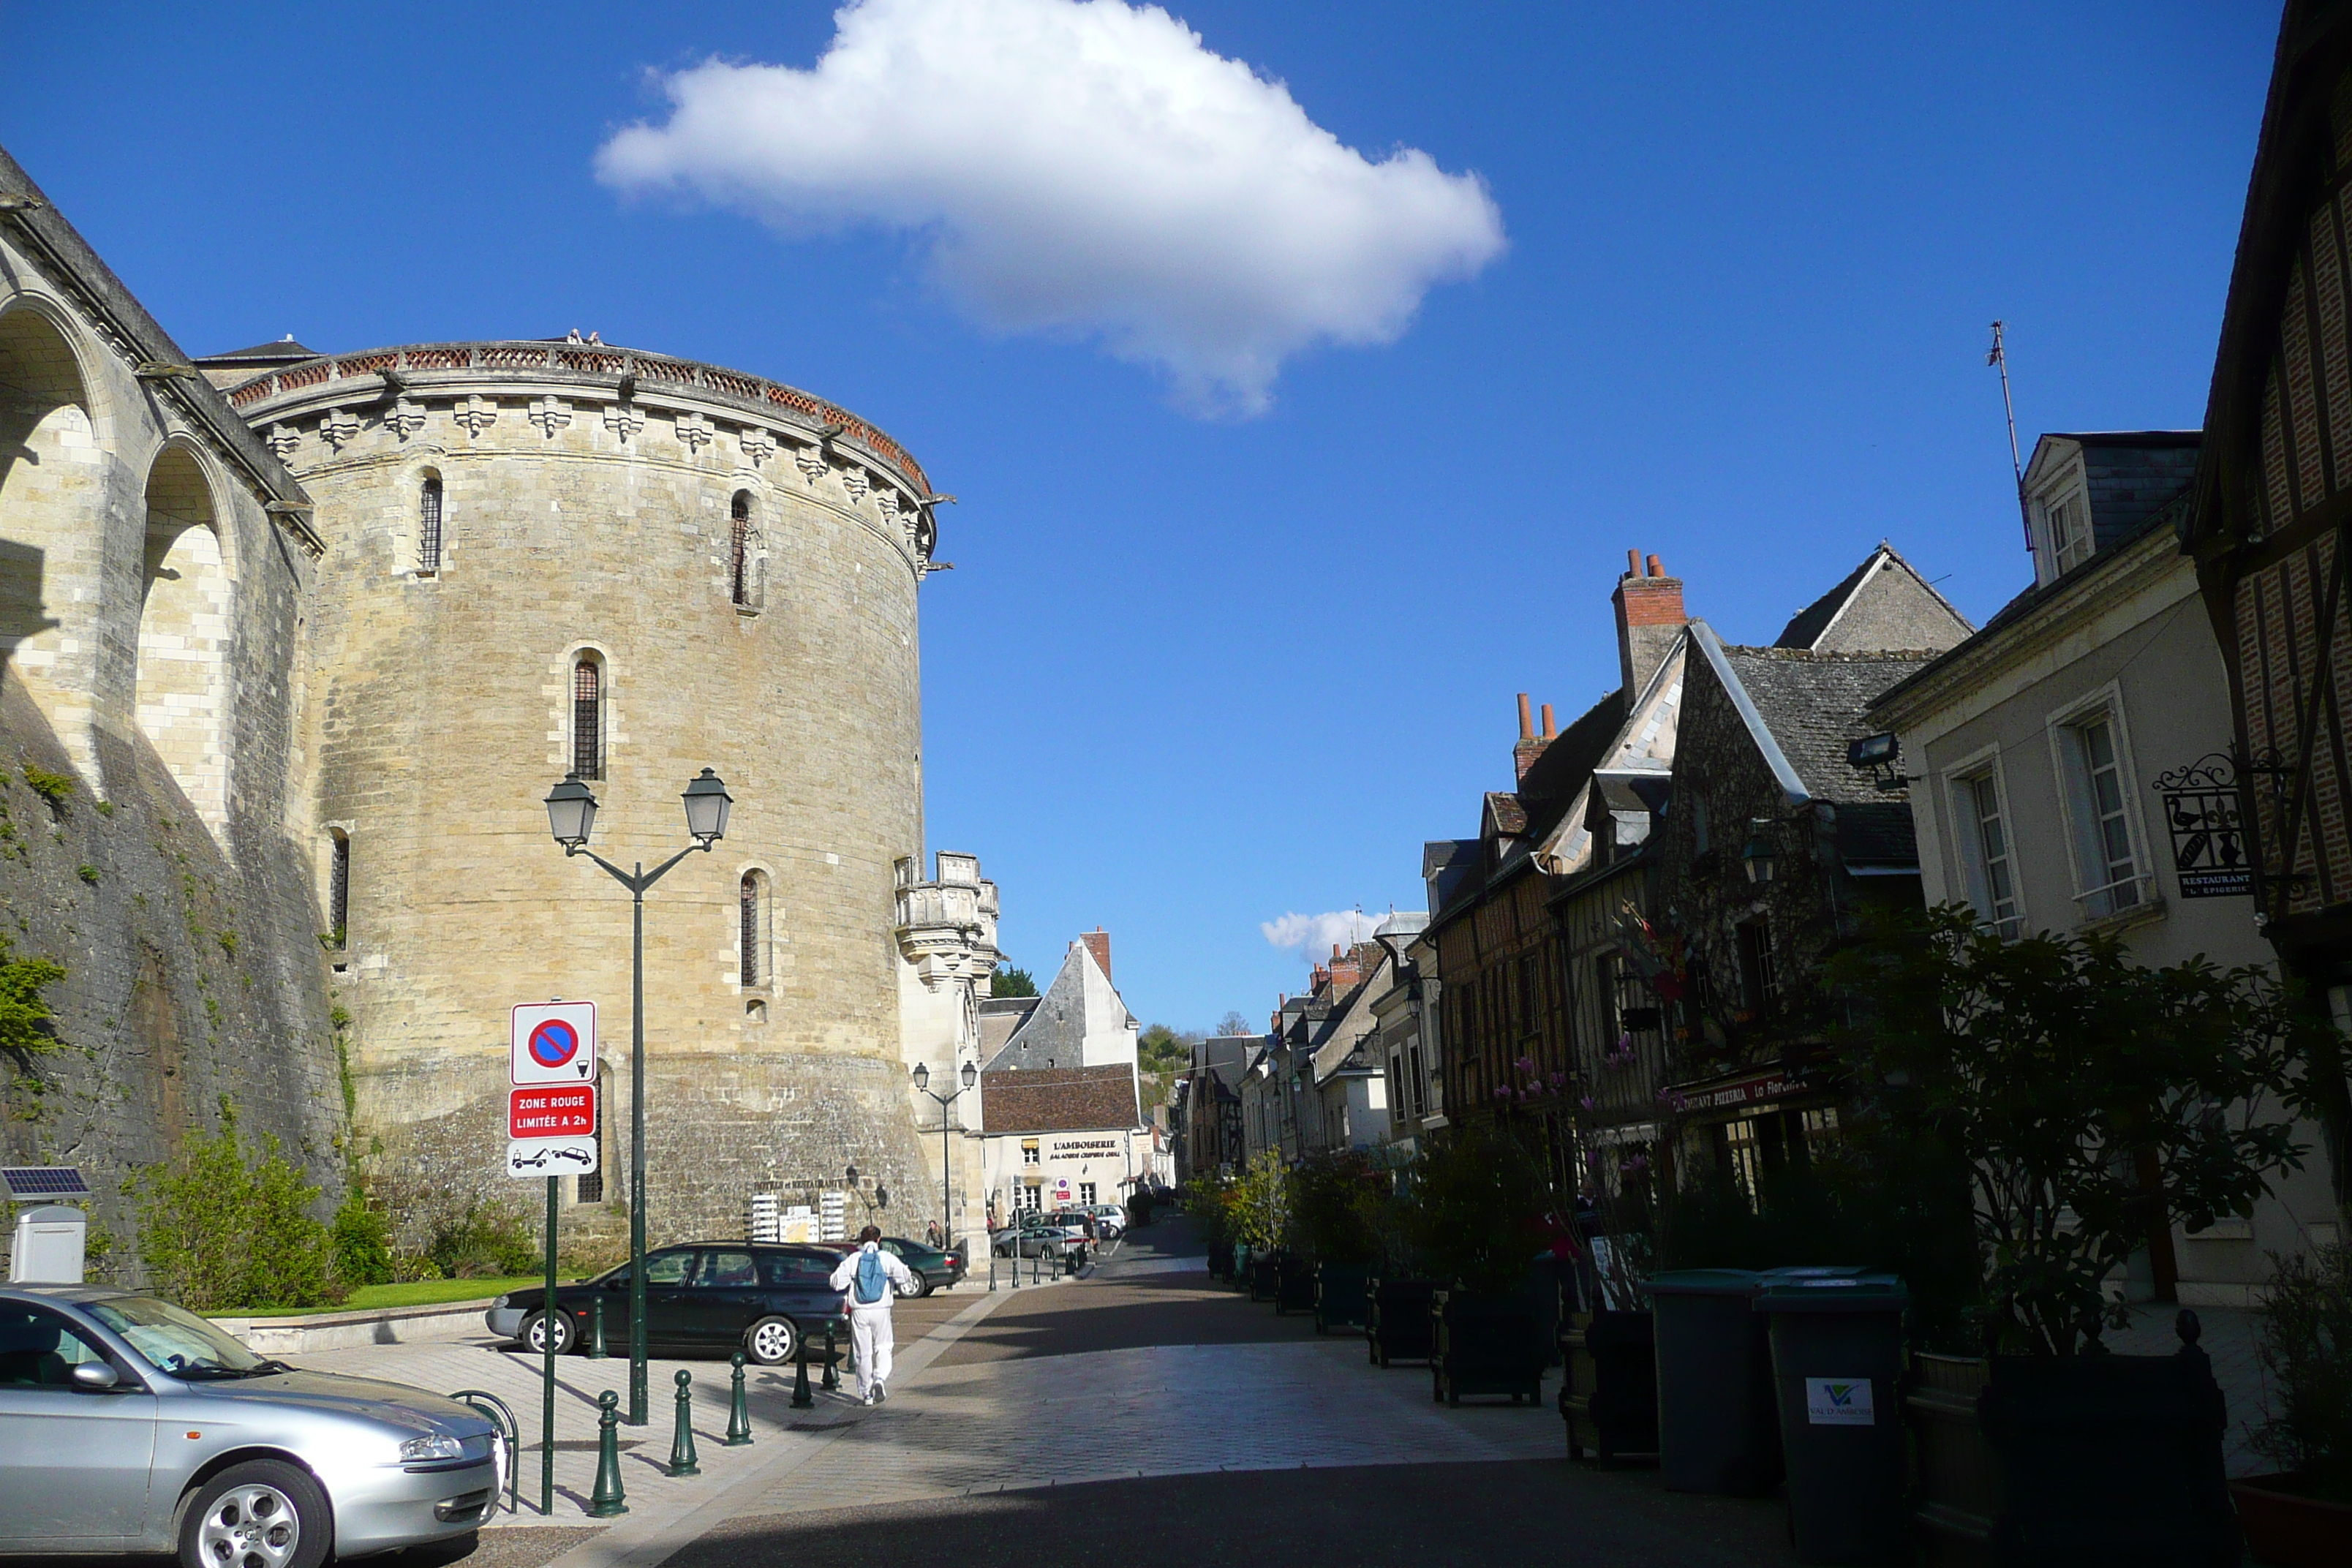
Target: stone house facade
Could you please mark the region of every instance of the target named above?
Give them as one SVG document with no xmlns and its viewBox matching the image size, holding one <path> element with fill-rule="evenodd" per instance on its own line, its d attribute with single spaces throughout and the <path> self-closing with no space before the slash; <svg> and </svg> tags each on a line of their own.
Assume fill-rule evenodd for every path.
<svg viewBox="0 0 2352 1568">
<path fill-rule="evenodd" d="M 1062 1203 L 1125 1202 L 1128 1184 L 1151 1169 L 1152 1132 L 1139 1109 L 1138 1025 L 1109 980 L 1109 937 L 1097 930 L 1072 942 L 1054 979 L 1038 997 L 996 999 L 982 1005 L 983 1044 L 992 1047 L 979 1077 L 982 1191 L 1000 1216 Z"/>
<path fill-rule="evenodd" d="M 2193 431 L 2044 436 L 2027 475 L 2036 581 L 1970 638 L 1875 699 L 1868 724 L 1900 738 L 1896 767 L 1910 774 L 1924 899 L 1930 905 L 1960 900 L 2000 933 L 2110 931 L 2151 967 L 2202 956 L 2223 966 L 2271 965 L 2274 955 L 2251 919 L 2252 867 L 2210 831 L 2210 816 L 2236 806 L 2227 672 L 2198 595 L 2195 563 L 2180 553 L 2174 524 L 2185 514 L 2199 442 Z M 2134 1290 L 2194 1305 L 2242 1304 L 2267 1272 L 2265 1252 L 2296 1252 L 2339 1233 L 2324 1154 L 2248 1213 L 2195 1233 L 2170 1225 L 2134 1263 Z"/>
</svg>

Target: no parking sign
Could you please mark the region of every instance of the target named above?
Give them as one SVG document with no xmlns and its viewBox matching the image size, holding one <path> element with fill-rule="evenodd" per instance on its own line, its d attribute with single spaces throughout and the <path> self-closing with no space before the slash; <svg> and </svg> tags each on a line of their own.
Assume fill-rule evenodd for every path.
<svg viewBox="0 0 2352 1568">
<path fill-rule="evenodd" d="M 592 1001 L 518 1005 L 512 1008 L 510 1036 L 510 1081 L 517 1086 L 583 1083 L 594 1079 L 596 1058 L 595 1006 Z"/>
</svg>

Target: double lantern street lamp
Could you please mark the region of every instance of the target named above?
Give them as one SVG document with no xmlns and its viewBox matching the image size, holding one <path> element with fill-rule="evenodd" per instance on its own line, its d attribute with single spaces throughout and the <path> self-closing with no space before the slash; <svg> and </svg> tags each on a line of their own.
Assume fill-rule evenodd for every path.
<svg viewBox="0 0 2352 1568">
<path fill-rule="evenodd" d="M 950 1250 L 954 1246 L 949 1115 L 948 1109 L 962 1093 L 975 1088 L 979 1071 L 973 1063 L 966 1061 L 961 1071 L 961 1088 L 943 1095 L 929 1090 L 930 1073 L 927 1064 L 918 1062 L 912 1070 L 913 1082 L 918 1091 L 935 1101 L 940 1108 L 942 1145 L 942 1240 Z"/>
<path fill-rule="evenodd" d="M 643 1426 L 648 1421 L 647 1354 L 645 1274 L 646 1234 L 646 1068 L 643 942 L 645 892 L 694 850 L 709 851 L 724 836 L 732 802 L 722 781 L 707 766 L 685 789 L 683 799 L 691 844 L 647 873 L 641 861 L 628 872 L 586 848 L 599 804 L 587 784 L 572 771 L 545 798 L 551 835 L 569 856 L 584 855 L 633 893 L 633 994 L 631 1087 L 629 1338 L 629 1425 Z"/>
</svg>

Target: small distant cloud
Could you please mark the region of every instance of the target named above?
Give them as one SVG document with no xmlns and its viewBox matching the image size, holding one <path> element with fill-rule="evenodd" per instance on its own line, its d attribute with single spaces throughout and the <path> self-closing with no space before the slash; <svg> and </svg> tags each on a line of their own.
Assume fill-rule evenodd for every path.
<svg viewBox="0 0 2352 1568">
<path fill-rule="evenodd" d="M 1344 948 L 1370 936 L 1380 920 L 1357 910 L 1313 914 L 1288 912 L 1274 921 L 1261 922 L 1260 929 L 1269 944 L 1278 950 L 1297 952 L 1309 963 L 1321 962 L 1335 944 Z"/>
<path fill-rule="evenodd" d="M 1397 145 L 1369 158 L 1313 121 L 1283 84 L 1209 49 L 1201 36 L 1161 7 L 1104 0 L 855 0 L 837 10 L 833 42 L 811 68 L 713 59 L 658 77 L 667 116 L 620 128 L 597 153 L 598 176 L 623 193 L 677 192 L 753 215 L 791 237 L 867 226 L 908 236 L 944 297 L 984 328 L 1092 338 L 1117 358 L 1155 367 L 1194 411 L 1246 416 L 1265 410 L 1283 362 L 1315 344 L 1380 345 L 1402 336 L 1432 286 L 1475 275 L 1506 248 L 1500 210 L 1476 174 L 1444 172 L 1425 151 Z"/>
</svg>

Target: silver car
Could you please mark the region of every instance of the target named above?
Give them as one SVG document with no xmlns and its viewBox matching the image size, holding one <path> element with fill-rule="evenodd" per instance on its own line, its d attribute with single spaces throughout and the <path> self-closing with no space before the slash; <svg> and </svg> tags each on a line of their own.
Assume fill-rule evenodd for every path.
<svg viewBox="0 0 2352 1568">
<path fill-rule="evenodd" d="M 298 1371 L 257 1355 L 210 1321 L 162 1300 L 96 1286 L 0 1286 L 0 1553 L 175 1551 L 189 1568 L 313 1568 L 332 1554 L 345 1557 L 469 1534 L 489 1515 L 509 1457 L 489 1420 L 455 1402 L 397 1384 Z"/>
</svg>

